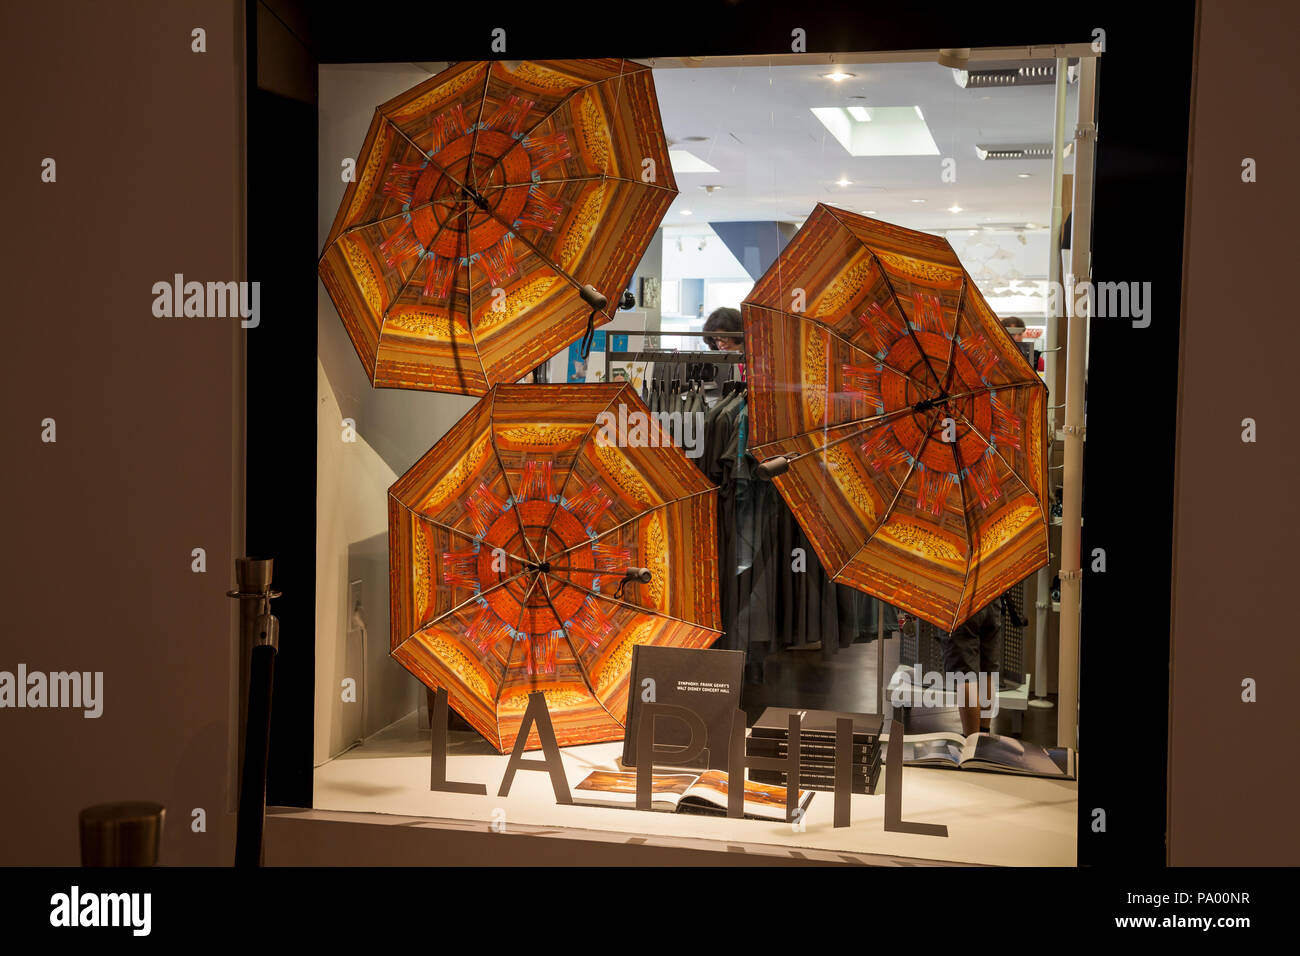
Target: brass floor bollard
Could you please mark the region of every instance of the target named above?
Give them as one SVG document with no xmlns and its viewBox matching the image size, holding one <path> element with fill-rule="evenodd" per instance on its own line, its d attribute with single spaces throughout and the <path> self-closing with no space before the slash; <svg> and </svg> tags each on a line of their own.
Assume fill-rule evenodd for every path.
<svg viewBox="0 0 1300 956">
<path fill-rule="evenodd" d="M 87 867 L 117 867 L 156 866 L 159 858 L 165 809 L 161 804 L 145 802 L 122 802 L 96 805 L 82 810 L 79 816 L 81 857 L 81 865 Z"/>
</svg>

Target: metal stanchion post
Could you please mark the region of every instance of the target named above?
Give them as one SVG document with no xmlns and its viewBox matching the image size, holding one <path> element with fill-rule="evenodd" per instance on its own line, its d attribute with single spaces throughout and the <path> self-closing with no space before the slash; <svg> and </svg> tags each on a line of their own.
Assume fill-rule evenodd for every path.
<svg viewBox="0 0 1300 956">
<path fill-rule="evenodd" d="M 265 801 L 275 657 L 278 649 L 279 622 L 270 612 L 270 601 L 281 594 L 271 588 L 272 559 L 241 558 L 236 561 L 239 588 L 227 595 L 240 600 L 242 643 L 247 643 L 247 704 L 240 709 L 244 716 L 243 756 L 241 764 L 235 859 L 236 868 L 261 866 L 265 817 Z M 241 660 L 241 674 L 245 668 Z"/>
</svg>

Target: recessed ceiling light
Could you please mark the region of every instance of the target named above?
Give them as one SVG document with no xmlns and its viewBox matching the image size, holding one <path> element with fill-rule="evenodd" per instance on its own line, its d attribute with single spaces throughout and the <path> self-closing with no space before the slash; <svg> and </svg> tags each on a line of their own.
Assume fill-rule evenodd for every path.
<svg viewBox="0 0 1300 956">
<path fill-rule="evenodd" d="M 865 210 L 860 214 L 867 215 L 875 215 L 877 211 L 873 210 Z"/>
<path fill-rule="evenodd" d="M 688 216 L 692 215 L 694 213 L 688 209 L 683 209 L 679 211 L 681 215 Z"/>
<path fill-rule="evenodd" d="M 834 182 L 835 184 L 841 187 L 845 187 L 852 184 L 852 182 L 846 178 L 842 177 Z"/>
<path fill-rule="evenodd" d="M 959 213 L 963 211 L 962 207 L 957 204 L 951 205 L 953 206 L 948 207 L 948 211 L 952 213 Z"/>
<path fill-rule="evenodd" d="M 1017 178 L 1031 178 L 1032 174 L 1026 173 L 1019 173 Z"/>
<path fill-rule="evenodd" d="M 856 74 L 841 71 L 836 69 L 835 71 L 821 75 L 825 78 L 828 78 L 837 83 L 850 78 L 854 78 Z"/>
<path fill-rule="evenodd" d="M 927 201 L 922 198 L 915 198 L 911 199 L 911 203 L 923 203 Z"/>
</svg>

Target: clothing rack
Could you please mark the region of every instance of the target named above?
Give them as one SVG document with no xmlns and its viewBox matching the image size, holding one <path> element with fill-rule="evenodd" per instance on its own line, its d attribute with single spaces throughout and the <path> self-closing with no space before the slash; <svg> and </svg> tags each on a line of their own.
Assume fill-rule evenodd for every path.
<svg viewBox="0 0 1300 956">
<path fill-rule="evenodd" d="M 610 348 L 613 334 L 605 337 L 606 369 L 611 361 L 660 361 L 682 363 L 713 364 L 737 364 L 745 361 L 745 352 L 715 351 L 685 351 L 657 348 L 634 351 L 617 351 Z M 743 338 L 744 332 L 646 332 L 620 332 L 615 334 L 638 335 L 643 337 L 669 335 L 681 337 L 708 338 Z"/>
</svg>

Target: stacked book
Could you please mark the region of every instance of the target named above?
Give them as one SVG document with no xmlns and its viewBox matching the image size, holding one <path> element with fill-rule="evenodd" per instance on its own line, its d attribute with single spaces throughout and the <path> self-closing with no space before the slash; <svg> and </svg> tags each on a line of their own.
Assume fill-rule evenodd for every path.
<svg viewBox="0 0 1300 956">
<path fill-rule="evenodd" d="M 800 715 L 800 788 L 832 792 L 835 785 L 836 724 L 838 718 L 850 718 L 853 724 L 850 779 L 851 793 L 874 794 L 881 766 L 880 736 L 883 721 L 880 715 L 768 707 L 751 729 L 747 752 L 754 756 L 784 758 L 788 755 L 789 718 L 792 713 Z M 748 773 L 753 781 L 785 787 L 787 774 L 783 771 L 754 768 Z"/>
</svg>

